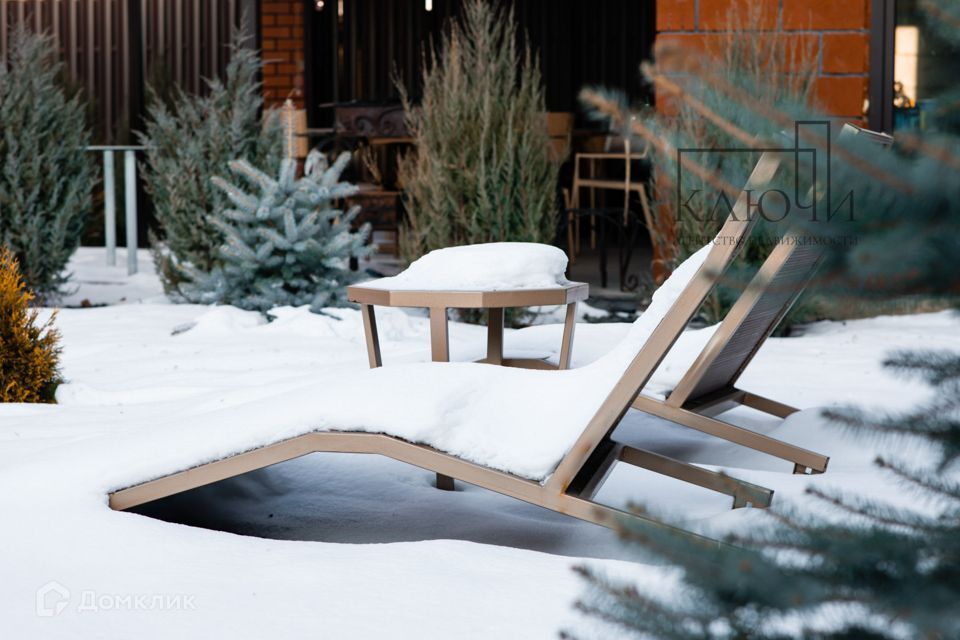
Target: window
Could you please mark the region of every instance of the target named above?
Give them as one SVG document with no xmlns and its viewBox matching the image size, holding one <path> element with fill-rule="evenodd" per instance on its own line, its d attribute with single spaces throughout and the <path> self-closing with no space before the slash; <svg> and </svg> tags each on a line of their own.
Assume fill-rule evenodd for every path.
<svg viewBox="0 0 960 640">
<path fill-rule="evenodd" d="M 944 27 L 922 10 L 922 0 L 874 0 L 872 10 L 873 14 L 871 67 L 870 128 L 885 130 L 926 130 L 931 124 L 930 114 L 936 110 L 943 91 L 960 83 L 960 47 L 949 42 L 941 36 L 940 29 Z"/>
</svg>

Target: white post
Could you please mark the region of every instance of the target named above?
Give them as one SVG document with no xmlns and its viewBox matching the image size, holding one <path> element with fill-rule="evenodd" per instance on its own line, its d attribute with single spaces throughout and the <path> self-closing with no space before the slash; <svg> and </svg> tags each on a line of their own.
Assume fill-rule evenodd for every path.
<svg viewBox="0 0 960 640">
<path fill-rule="evenodd" d="M 136 274 L 138 269 L 137 256 L 137 214 L 136 191 L 136 159 L 134 150 L 126 150 L 124 154 L 125 166 L 125 210 L 128 275 Z"/>
<path fill-rule="evenodd" d="M 113 150 L 105 150 L 103 154 L 104 176 L 104 230 L 106 249 L 106 262 L 108 266 L 116 266 L 116 217 L 115 184 L 114 154 Z"/>
</svg>

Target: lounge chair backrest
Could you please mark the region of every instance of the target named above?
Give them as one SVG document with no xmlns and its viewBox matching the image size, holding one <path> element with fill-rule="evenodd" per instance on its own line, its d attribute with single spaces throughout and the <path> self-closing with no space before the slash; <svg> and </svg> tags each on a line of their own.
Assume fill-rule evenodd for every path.
<svg viewBox="0 0 960 640">
<path fill-rule="evenodd" d="M 736 302 L 692 365 L 670 395 L 666 403 L 674 407 L 701 404 L 715 400 L 726 394 L 734 392 L 736 382 L 762 345 L 786 315 L 814 276 L 823 254 L 822 246 L 814 244 L 804 244 L 803 239 L 788 232 L 770 254 L 746 289 Z M 840 140 L 858 135 L 883 147 L 889 146 L 893 141 L 892 137 L 845 124 Z"/>
<path fill-rule="evenodd" d="M 717 237 L 704 262 L 682 293 L 647 339 L 567 455 L 547 482 L 547 486 L 565 491 L 579 470 L 583 467 L 599 443 L 611 433 L 687 325 L 743 247 L 757 220 L 756 216 L 751 215 L 748 192 L 761 190 L 773 177 L 782 162 L 783 154 L 767 152 L 761 156 Z"/>
<path fill-rule="evenodd" d="M 669 405 L 678 407 L 706 400 L 731 391 L 744 369 L 790 309 L 815 273 L 823 252 L 820 247 L 812 245 L 789 244 L 790 235 L 775 247 L 751 282 L 737 300 L 697 358 L 671 393 L 667 401 Z"/>
</svg>

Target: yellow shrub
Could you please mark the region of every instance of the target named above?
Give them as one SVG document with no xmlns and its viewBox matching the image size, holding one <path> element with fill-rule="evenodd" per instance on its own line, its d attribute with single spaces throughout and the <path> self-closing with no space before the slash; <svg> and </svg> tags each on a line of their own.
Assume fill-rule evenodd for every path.
<svg viewBox="0 0 960 640">
<path fill-rule="evenodd" d="M 53 402 L 54 392 L 60 381 L 58 367 L 60 351 L 59 340 L 61 335 L 53 326 L 56 312 L 43 324 L 37 323 L 38 311 L 29 307 L 34 295 L 28 291 L 21 276 L 16 258 L 5 248 L 0 248 L 0 402 Z"/>
</svg>

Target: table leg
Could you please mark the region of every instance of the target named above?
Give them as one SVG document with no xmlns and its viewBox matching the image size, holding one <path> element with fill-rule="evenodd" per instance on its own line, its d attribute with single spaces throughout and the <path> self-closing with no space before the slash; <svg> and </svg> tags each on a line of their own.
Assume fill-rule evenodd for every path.
<svg viewBox="0 0 960 640">
<path fill-rule="evenodd" d="M 436 362 L 449 362 L 449 339 L 447 315 L 447 309 L 443 307 L 431 307 L 430 312 L 431 350 L 431 359 Z M 454 478 L 437 473 L 436 478 L 436 485 L 438 489 L 451 491 L 455 489 Z"/>
<path fill-rule="evenodd" d="M 572 354 L 572 349 L 574 336 L 577 302 L 571 302 L 567 307 L 558 369 L 563 370 L 569 368 Z"/>
<path fill-rule="evenodd" d="M 382 366 L 382 361 L 377 328 L 374 309 L 373 305 L 365 304 L 360 306 L 368 355 L 369 364 L 371 368 L 376 368 Z"/>
<path fill-rule="evenodd" d="M 443 307 L 430 308 L 431 353 L 432 360 L 436 362 L 445 362 L 449 361 L 449 337 L 448 332 L 447 309 Z"/>
<path fill-rule="evenodd" d="M 501 365 L 503 361 L 504 310 L 503 308 L 488 308 L 487 343 L 487 353 L 486 362 L 490 364 Z"/>
</svg>

